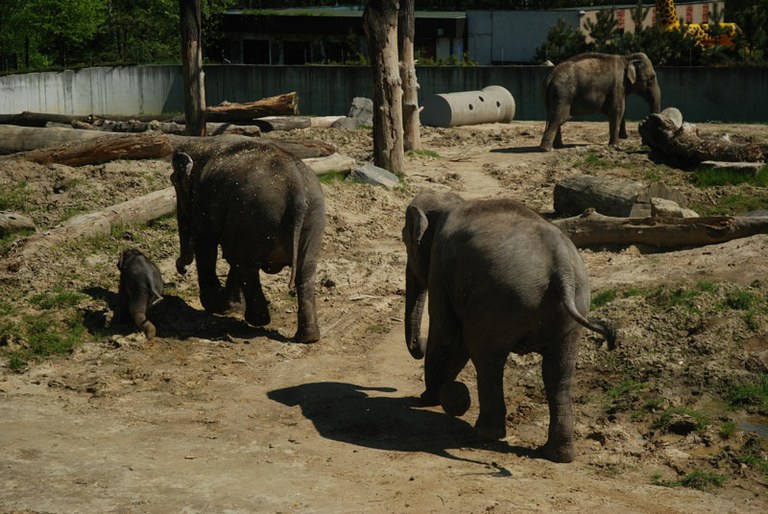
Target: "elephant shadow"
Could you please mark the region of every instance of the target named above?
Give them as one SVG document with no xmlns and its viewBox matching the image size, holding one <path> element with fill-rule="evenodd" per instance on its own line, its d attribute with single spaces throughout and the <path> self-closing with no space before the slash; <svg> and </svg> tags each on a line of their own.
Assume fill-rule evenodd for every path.
<svg viewBox="0 0 768 514">
<path fill-rule="evenodd" d="M 479 440 L 472 426 L 462 419 L 451 417 L 441 411 L 421 407 L 419 398 L 392 396 L 397 390 L 390 387 L 370 387 L 338 382 L 315 382 L 271 391 L 267 393 L 269 399 L 288 406 L 300 406 L 303 416 L 312 422 L 322 437 L 333 440 L 373 449 L 406 452 L 424 452 L 445 458 L 479 464 L 491 469 L 494 476 L 510 476 L 510 472 L 494 462 L 484 462 L 450 455 L 449 450 L 464 448 L 488 449 L 520 456 L 536 456 L 533 450 L 500 442 L 485 443 Z"/>
<path fill-rule="evenodd" d="M 174 338 L 183 340 L 191 337 L 209 339 L 250 339 L 260 337 L 266 337 L 272 340 L 286 343 L 292 341 L 275 330 L 251 326 L 243 320 L 233 317 L 212 315 L 189 305 L 184 299 L 172 294 L 164 294 L 163 300 L 149 310 L 148 317 L 156 327 L 157 332 L 156 336 L 160 338 Z M 108 313 L 116 313 L 118 308 L 118 294 L 101 287 L 90 287 L 82 291 L 92 298 L 106 303 L 106 309 L 95 309 L 87 310 L 84 316 L 84 324 L 91 334 L 124 335 L 139 331 L 131 320 L 108 323 Z"/>
<path fill-rule="evenodd" d="M 492 153 L 517 154 L 537 153 L 541 153 L 542 151 L 538 145 L 536 146 L 513 147 L 507 148 L 498 148 L 489 150 Z M 563 146 L 558 148 L 559 149 L 575 148 L 580 147 L 591 146 L 588 144 L 572 144 L 564 144 Z"/>
</svg>

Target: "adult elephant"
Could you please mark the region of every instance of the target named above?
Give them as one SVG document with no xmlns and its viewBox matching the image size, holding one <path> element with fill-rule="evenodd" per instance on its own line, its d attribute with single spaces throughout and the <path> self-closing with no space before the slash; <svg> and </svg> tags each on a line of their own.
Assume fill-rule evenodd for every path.
<svg viewBox="0 0 768 514">
<path fill-rule="evenodd" d="M 441 404 L 447 413 L 460 416 L 468 409 L 470 401 L 466 386 L 454 381 L 470 358 L 476 369 L 480 412 L 474 428 L 481 438 L 493 440 L 505 437 L 506 410 L 503 391 L 503 372 L 509 352 L 521 354 L 536 352 L 543 356 L 543 375 L 550 415 L 548 439 L 542 450 L 544 456 L 556 462 L 571 462 L 574 456 L 571 387 L 582 326 L 601 333 L 613 348 L 615 331 L 603 322 L 586 318 L 591 296 L 583 263 L 574 245 L 561 231 L 518 202 L 506 199 L 466 201 L 453 194 L 439 194 L 428 191 L 418 195 L 407 208 L 403 236 L 407 252 L 405 332 L 407 346 L 414 359 L 425 356 L 425 390 L 421 396 L 426 405 Z M 421 319 L 427 295 L 429 300 L 429 329 L 426 341 L 420 337 Z"/>
<path fill-rule="evenodd" d="M 592 114 L 598 112 L 607 115 L 609 120 L 609 145 L 616 145 L 619 138 L 627 139 L 627 135 L 624 118 L 626 97 L 630 94 L 637 94 L 646 100 L 652 113 L 660 112 L 660 89 L 652 63 L 643 52 L 624 56 L 598 53 L 584 53 L 572 57 L 555 66 L 549 73 L 544 82 L 544 93 L 547 116 L 546 126 L 540 145 L 541 151 L 551 151 L 553 147 L 562 147 L 561 126 L 573 116 Z"/>
<path fill-rule="evenodd" d="M 261 287 L 259 272 L 277 273 L 286 266 L 291 266 L 290 286 L 295 285 L 298 298 L 298 324 L 295 340 L 303 343 L 316 342 L 320 337 L 314 296 L 315 276 L 325 225 L 325 209 L 322 189 L 314 173 L 298 158 L 270 144 L 250 141 L 231 143 L 193 141 L 180 145 L 174 153 L 172 182 L 176 190 L 180 251 L 176 266 L 179 273 L 185 273 L 187 265 L 196 259 L 201 303 L 207 312 L 220 313 L 229 312 L 244 296 L 245 302 L 245 320 L 256 327 L 270 323 L 268 304 Z M 216 263 L 220 244 L 223 258 L 231 265 L 224 289 L 216 274 Z"/>
</svg>

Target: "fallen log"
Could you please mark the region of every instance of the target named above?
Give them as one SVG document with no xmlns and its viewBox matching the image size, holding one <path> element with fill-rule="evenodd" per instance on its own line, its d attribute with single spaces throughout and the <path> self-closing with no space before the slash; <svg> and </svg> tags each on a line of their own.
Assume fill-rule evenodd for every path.
<svg viewBox="0 0 768 514">
<path fill-rule="evenodd" d="M 649 115 L 639 124 L 639 131 L 643 143 L 675 164 L 683 166 L 695 165 L 705 161 L 750 162 L 764 162 L 768 153 L 768 145 L 749 142 L 743 143 L 735 142 L 727 137 L 701 137 L 696 126 L 689 123 L 681 123 L 681 118 L 677 120 L 663 112 Z"/>
<path fill-rule="evenodd" d="M 723 243 L 735 239 L 768 233 L 768 217 L 738 217 L 724 216 L 689 218 L 629 218 L 605 216 L 589 209 L 580 216 L 553 220 L 552 223 L 562 230 L 564 234 L 570 238 L 577 247 L 624 245 L 642 244 L 665 249 L 692 247 Z"/>
<path fill-rule="evenodd" d="M 121 225 L 132 225 L 145 223 L 169 214 L 175 210 L 176 204 L 174 187 L 170 187 L 94 212 L 75 216 L 50 230 L 42 231 L 28 237 L 16 241 L 6 261 L 8 270 L 15 272 L 22 268 L 29 256 L 39 251 L 44 251 L 53 246 L 90 237 L 106 236 L 110 234 L 114 226 Z"/>
<path fill-rule="evenodd" d="M 103 163 L 118 159 L 129 159 L 134 160 L 166 157 L 172 153 L 171 143 L 164 134 L 156 132 L 146 132 L 135 134 L 127 134 L 122 137 L 100 134 L 101 137 L 80 141 L 72 141 L 51 147 L 40 148 L 12 156 L 41 164 L 57 163 L 72 166 L 77 166 Z"/>
<path fill-rule="evenodd" d="M 348 171 L 354 168 L 356 164 L 356 160 L 348 156 L 343 155 L 336 153 L 330 155 L 325 157 L 306 158 L 302 160 L 318 175 L 334 171 Z"/>
<path fill-rule="evenodd" d="M 250 102 L 244 103 L 232 103 L 226 102 L 218 106 L 214 106 L 206 108 L 206 121 L 226 122 L 247 121 L 267 116 L 298 115 L 298 95 L 294 92 L 287 93 Z"/>
</svg>

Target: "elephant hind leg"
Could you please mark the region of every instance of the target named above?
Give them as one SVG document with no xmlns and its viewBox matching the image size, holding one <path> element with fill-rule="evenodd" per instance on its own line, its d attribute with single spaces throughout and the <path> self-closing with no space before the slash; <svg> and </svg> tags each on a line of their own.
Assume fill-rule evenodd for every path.
<svg viewBox="0 0 768 514">
<path fill-rule="evenodd" d="M 573 375 L 577 354 L 577 347 L 581 334 L 581 329 L 575 329 L 565 336 L 562 343 L 549 345 L 547 351 L 543 352 L 542 372 L 549 408 L 550 418 L 547 441 L 540 450 L 545 458 L 555 462 L 566 463 L 574 460 L 575 453 L 573 443 L 572 387 Z"/>
<path fill-rule="evenodd" d="M 478 392 L 480 412 L 475 425 L 476 432 L 483 440 L 496 440 L 503 439 L 506 434 L 506 408 L 503 391 L 503 372 L 507 355 L 490 354 L 473 360 L 477 373 Z"/>
<path fill-rule="evenodd" d="M 146 336 L 147 340 L 151 340 L 155 338 L 156 333 L 156 329 L 154 325 L 147 319 L 146 314 L 144 310 L 135 310 L 130 313 L 136 325 Z"/>
</svg>

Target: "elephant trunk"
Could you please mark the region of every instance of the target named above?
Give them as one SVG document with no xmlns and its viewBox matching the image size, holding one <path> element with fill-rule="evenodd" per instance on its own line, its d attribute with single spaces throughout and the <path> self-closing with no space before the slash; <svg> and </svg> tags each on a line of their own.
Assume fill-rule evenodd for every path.
<svg viewBox="0 0 768 514">
<path fill-rule="evenodd" d="M 194 251 L 189 221 L 177 208 L 177 218 L 179 234 L 180 250 L 180 255 L 176 262 L 177 271 L 181 274 L 186 274 L 186 268 L 194 259 Z"/>
<path fill-rule="evenodd" d="M 660 89 L 657 84 L 656 87 L 651 90 L 647 98 L 651 113 L 657 113 L 661 112 L 661 104 L 660 95 L 661 97 Z"/>
<path fill-rule="evenodd" d="M 406 272 L 406 279 L 405 334 L 407 347 L 412 357 L 416 359 L 420 359 L 424 357 L 426 346 L 426 340 L 420 336 L 423 312 L 427 297 L 427 288 L 423 287 L 410 269 L 409 267 Z"/>
</svg>

